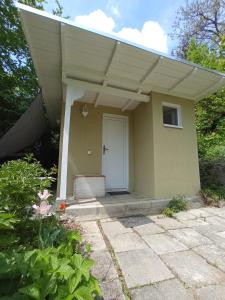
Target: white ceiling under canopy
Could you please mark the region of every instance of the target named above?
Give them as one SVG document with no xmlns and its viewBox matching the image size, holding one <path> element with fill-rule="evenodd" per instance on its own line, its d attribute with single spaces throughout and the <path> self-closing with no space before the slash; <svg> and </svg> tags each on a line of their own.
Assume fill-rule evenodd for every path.
<svg viewBox="0 0 225 300">
<path fill-rule="evenodd" d="M 63 85 L 63 81 L 72 80 L 75 85 L 85 88 L 86 93 L 81 101 L 92 103 L 96 106 L 103 105 L 121 108 L 123 110 L 132 110 L 142 101 L 148 101 L 151 91 L 172 95 L 196 101 L 224 86 L 225 82 L 225 74 L 210 70 L 183 60 L 176 59 L 118 38 L 114 36 L 105 34 L 81 27 L 72 22 L 32 8 L 21 4 L 16 4 L 19 9 L 23 27 L 43 95 L 50 120 L 53 125 L 59 117 L 61 106 Z"/>
</svg>

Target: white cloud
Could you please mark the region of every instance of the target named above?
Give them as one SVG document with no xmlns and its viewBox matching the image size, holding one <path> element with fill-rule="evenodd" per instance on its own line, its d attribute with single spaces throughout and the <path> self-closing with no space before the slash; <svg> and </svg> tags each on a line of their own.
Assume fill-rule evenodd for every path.
<svg viewBox="0 0 225 300">
<path fill-rule="evenodd" d="M 143 25 L 141 30 L 135 28 L 123 27 L 120 31 L 116 32 L 114 31 L 116 24 L 113 18 L 106 15 L 102 10 L 98 9 L 98 10 L 92 12 L 88 15 L 78 16 L 75 17 L 75 21 L 80 24 L 88 27 L 94 29 L 100 30 L 109 33 L 113 34 L 120 37 L 152 49 L 167 53 L 168 51 L 167 39 L 167 35 L 163 29 L 158 22 L 152 21 L 146 21 Z"/>
<path fill-rule="evenodd" d="M 84 25 L 90 28 L 112 33 L 116 25 L 114 19 L 110 17 L 109 17 L 101 10 L 99 9 L 92 12 L 88 15 L 76 16 L 75 19 L 76 22 L 82 25 Z"/>
</svg>

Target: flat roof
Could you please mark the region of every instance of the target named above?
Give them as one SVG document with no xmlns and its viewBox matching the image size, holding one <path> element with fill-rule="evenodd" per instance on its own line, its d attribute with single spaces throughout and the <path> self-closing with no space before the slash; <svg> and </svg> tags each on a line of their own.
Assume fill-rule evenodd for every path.
<svg viewBox="0 0 225 300">
<path fill-rule="evenodd" d="M 153 91 L 197 101 L 223 87 L 225 83 L 225 74 L 214 70 L 208 69 L 188 61 L 173 57 L 120 38 L 116 36 L 87 28 L 69 20 L 17 3 L 16 5 L 19 10 L 23 28 L 38 78 L 39 84 L 42 90 L 47 110 L 51 123 L 56 122 L 60 113 L 63 89 L 63 83 L 64 79 L 73 80 L 77 85 L 85 87 L 87 91 L 82 101 L 99 105 L 106 105 L 132 110 Z"/>
</svg>

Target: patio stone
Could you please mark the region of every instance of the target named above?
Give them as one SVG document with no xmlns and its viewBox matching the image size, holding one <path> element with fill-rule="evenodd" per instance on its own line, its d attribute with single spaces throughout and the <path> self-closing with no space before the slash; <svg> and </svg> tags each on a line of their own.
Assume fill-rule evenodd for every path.
<svg viewBox="0 0 225 300">
<path fill-rule="evenodd" d="M 212 215 L 216 215 L 216 214 L 220 209 L 221 208 L 213 207 L 205 207 L 201 208 L 201 209 Z"/>
<path fill-rule="evenodd" d="M 182 281 L 190 287 L 201 287 L 207 285 L 217 284 L 225 282 L 225 274 L 219 270 L 214 267 L 210 265 L 201 257 L 192 251 L 183 251 L 174 253 L 166 254 L 162 256 L 163 261 L 175 272 Z"/>
<path fill-rule="evenodd" d="M 94 221 L 88 221 L 86 222 L 81 222 L 80 224 L 82 227 L 84 231 L 84 234 L 96 234 L 100 233 L 100 231 L 96 222 Z"/>
<path fill-rule="evenodd" d="M 221 231 L 223 232 L 217 232 L 216 234 L 221 237 L 224 238 L 225 238 L 225 231 Z"/>
<path fill-rule="evenodd" d="M 193 229 L 189 228 L 186 228 L 182 229 L 170 230 L 169 233 L 173 235 L 175 237 L 181 242 L 190 248 L 201 245 L 212 244 L 212 241 L 206 237 L 205 237 Z"/>
<path fill-rule="evenodd" d="M 199 218 L 199 219 L 190 220 L 180 221 L 183 223 L 185 227 L 189 227 L 192 228 L 198 226 L 208 225 L 210 224 L 204 221 L 204 220 Z"/>
<path fill-rule="evenodd" d="M 132 229 L 128 227 L 127 229 L 118 219 L 117 221 L 109 222 L 105 222 L 101 223 L 104 233 L 108 236 L 115 236 L 119 234 L 127 233 L 132 232 Z"/>
<path fill-rule="evenodd" d="M 99 281 L 103 282 L 107 282 L 115 279 L 118 278 L 118 275 L 114 266 L 113 260 L 112 260 L 111 256 L 108 251 L 102 250 L 100 251 L 95 251 L 92 253 L 91 254 L 91 259 L 92 257 L 95 261 L 95 263 L 92 269 L 92 273 Z"/>
<path fill-rule="evenodd" d="M 200 288 L 195 290 L 195 293 L 199 300 L 225 300 L 225 286 L 216 285 L 214 286 L 209 286 Z"/>
<path fill-rule="evenodd" d="M 183 285 L 176 279 L 173 279 L 161 282 L 148 286 L 144 286 L 144 287 L 132 290 L 132 300 L 150 300 L 148 299 L 157 300 L 172 300 L 176 299 L 187 300 L 194 300 L 194 298 L 191 294 L 189 290 L 185 289 Z"/>
<path fill-rule="evenodd" d="M 116 255 L 117 257 L 128 288 L 131 288 L 156 282 L 161 281 L 168 279 L 175 277 L 174 276 L 162 261 L 149 247 L 145 249 L 137 250 L 125 252 L 117 253 Z"/>
<path fill-rule="evenodd" d="M 163 233 L 162 234 L 148 235 L 143 236 L 143 238 L 147 243 L 157 254 L 161 255 L 167 253 L 175 252 L 180 251 L 187 250 L 188 248 L 180 242 L 171 236 Z"/>
<path fill-rule="evenodd" d="M 195 216 L 199 218 L 202 218 L 207 217 L 213 215 L 208 212 L 202 209 L 191 209 L 189 212 Z"/>
<path fill-rule="evenodd" d="M 141 235 L 149 235 L 165 232 L 165 230 L 161 228 L 161 227 L 154 223 L 150 223 L 148 224 L 142 225 L 135 227 L 135 231 L 136 231 Z"/>
<path fill-rule="evenodd" d="M 213 244 L 214 245 L 208 245 L 200 246 L 192 249 L 196 252 L 196 253 L 202 256 L 210 263 L 225 272 L 225 251 Z"/>
<path fill-rule="evenodd" d="M 118 278 L 108 282 L 100 283 L 101 289 L 102 289 L 103 297 L 96 298 L 96 300 L 100 299 L 103 300 L 103 299 L 108 300 L 125 300 L 125 298 L 123 294 L 121 284 Z"/>
<path fill-rule="evenodd" d="M 213 225 L 220 225 L 224 226 L 225 229 L 225 219 L 222 218 L 218 216 L 212 216 L 207 218 L 206 217 L 206 222 L 207 222 Z"/>
<path fill-rule="evenodd" d="M 157 216 L 152 216 L 151 219 L 157 224 L 162 227 L 166 230 L 172 229 L 183 228 L 186 226 L 177 220 L 173 218 L 163 217 L 165 216 L 159 215 Z"/>
<path fill-rule="evenodd" d="M 121 252 L 126 251 L 139 249 L 143 249 L 148 247 L 146 244 L 136 233 L 132 232 L 127 232 L 129 233 L 124 233 L 112 236 L 108 235 L 109 240 L 115 252 Z"/>
<path fill-rule="evenodd" d="M 101 234 L 101 233 L 97 234 L 84 234 L 83 237 L 84 241 L 85 241 L 91 244 L 92 247 L 90 248 L 94 251 L 99 250 L 105 250 L 106 248 L 106 246 L 103 238 Z"/>
<path fill-rule="evenodd" d="M 214 242 L 214 244 L 218 245 L 221 248 L 225 249 L 225 239 L 217 234 L 219 233 L 217 232 L 222 232 L 224 229 L 224 227 L 222 227 L 219 225 L 211 225 L 207 226 L 204 226 L 196 227 L 196 230 L 202 234 L 207 237 Z"/>
<path fill-rule="evenodd" d="M 185 211 L 181 211 L 181 212 L 175 214 L 175 218 L 181 221 L 191 220 L 196 219 L 196 215 L 195 217 L 194 215 L 190 213 Z"/>
<path fill-rule="evenodd" d="M 129 228 L 135 228 L 144 225 L 150 224 L 152 223 L 153 225 L 153 221 L 149 218 L 147 216 L 141 215 L 137 215 L 139 216 L 133 216 L 124 218 L 120 218 L 119 220 L 124 227 Z"/>
</svg>

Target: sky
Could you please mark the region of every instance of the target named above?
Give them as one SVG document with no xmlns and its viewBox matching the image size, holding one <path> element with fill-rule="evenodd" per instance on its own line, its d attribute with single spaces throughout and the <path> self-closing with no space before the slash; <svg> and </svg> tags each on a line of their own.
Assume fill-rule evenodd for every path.
<svg viewBox="0 0 225 300">
<path fill-rule="evenodd" d="M 172 31 L 172 26 L 176 13 L 177 9 L 185 3 L 185 0 L 59 0 L 63 7 L 63 15 L 80 24 L 90 28 L 113 34 L 122 38 L 164 53 L 171 54 L 172 49 L 176 48 L 176 40 L 172 40 L 169 35 Z M 47 0 L 48 4 L 45 5 L 46 11 L 51 12 L 55 5 L 55 0 Z"/>
</svg>

